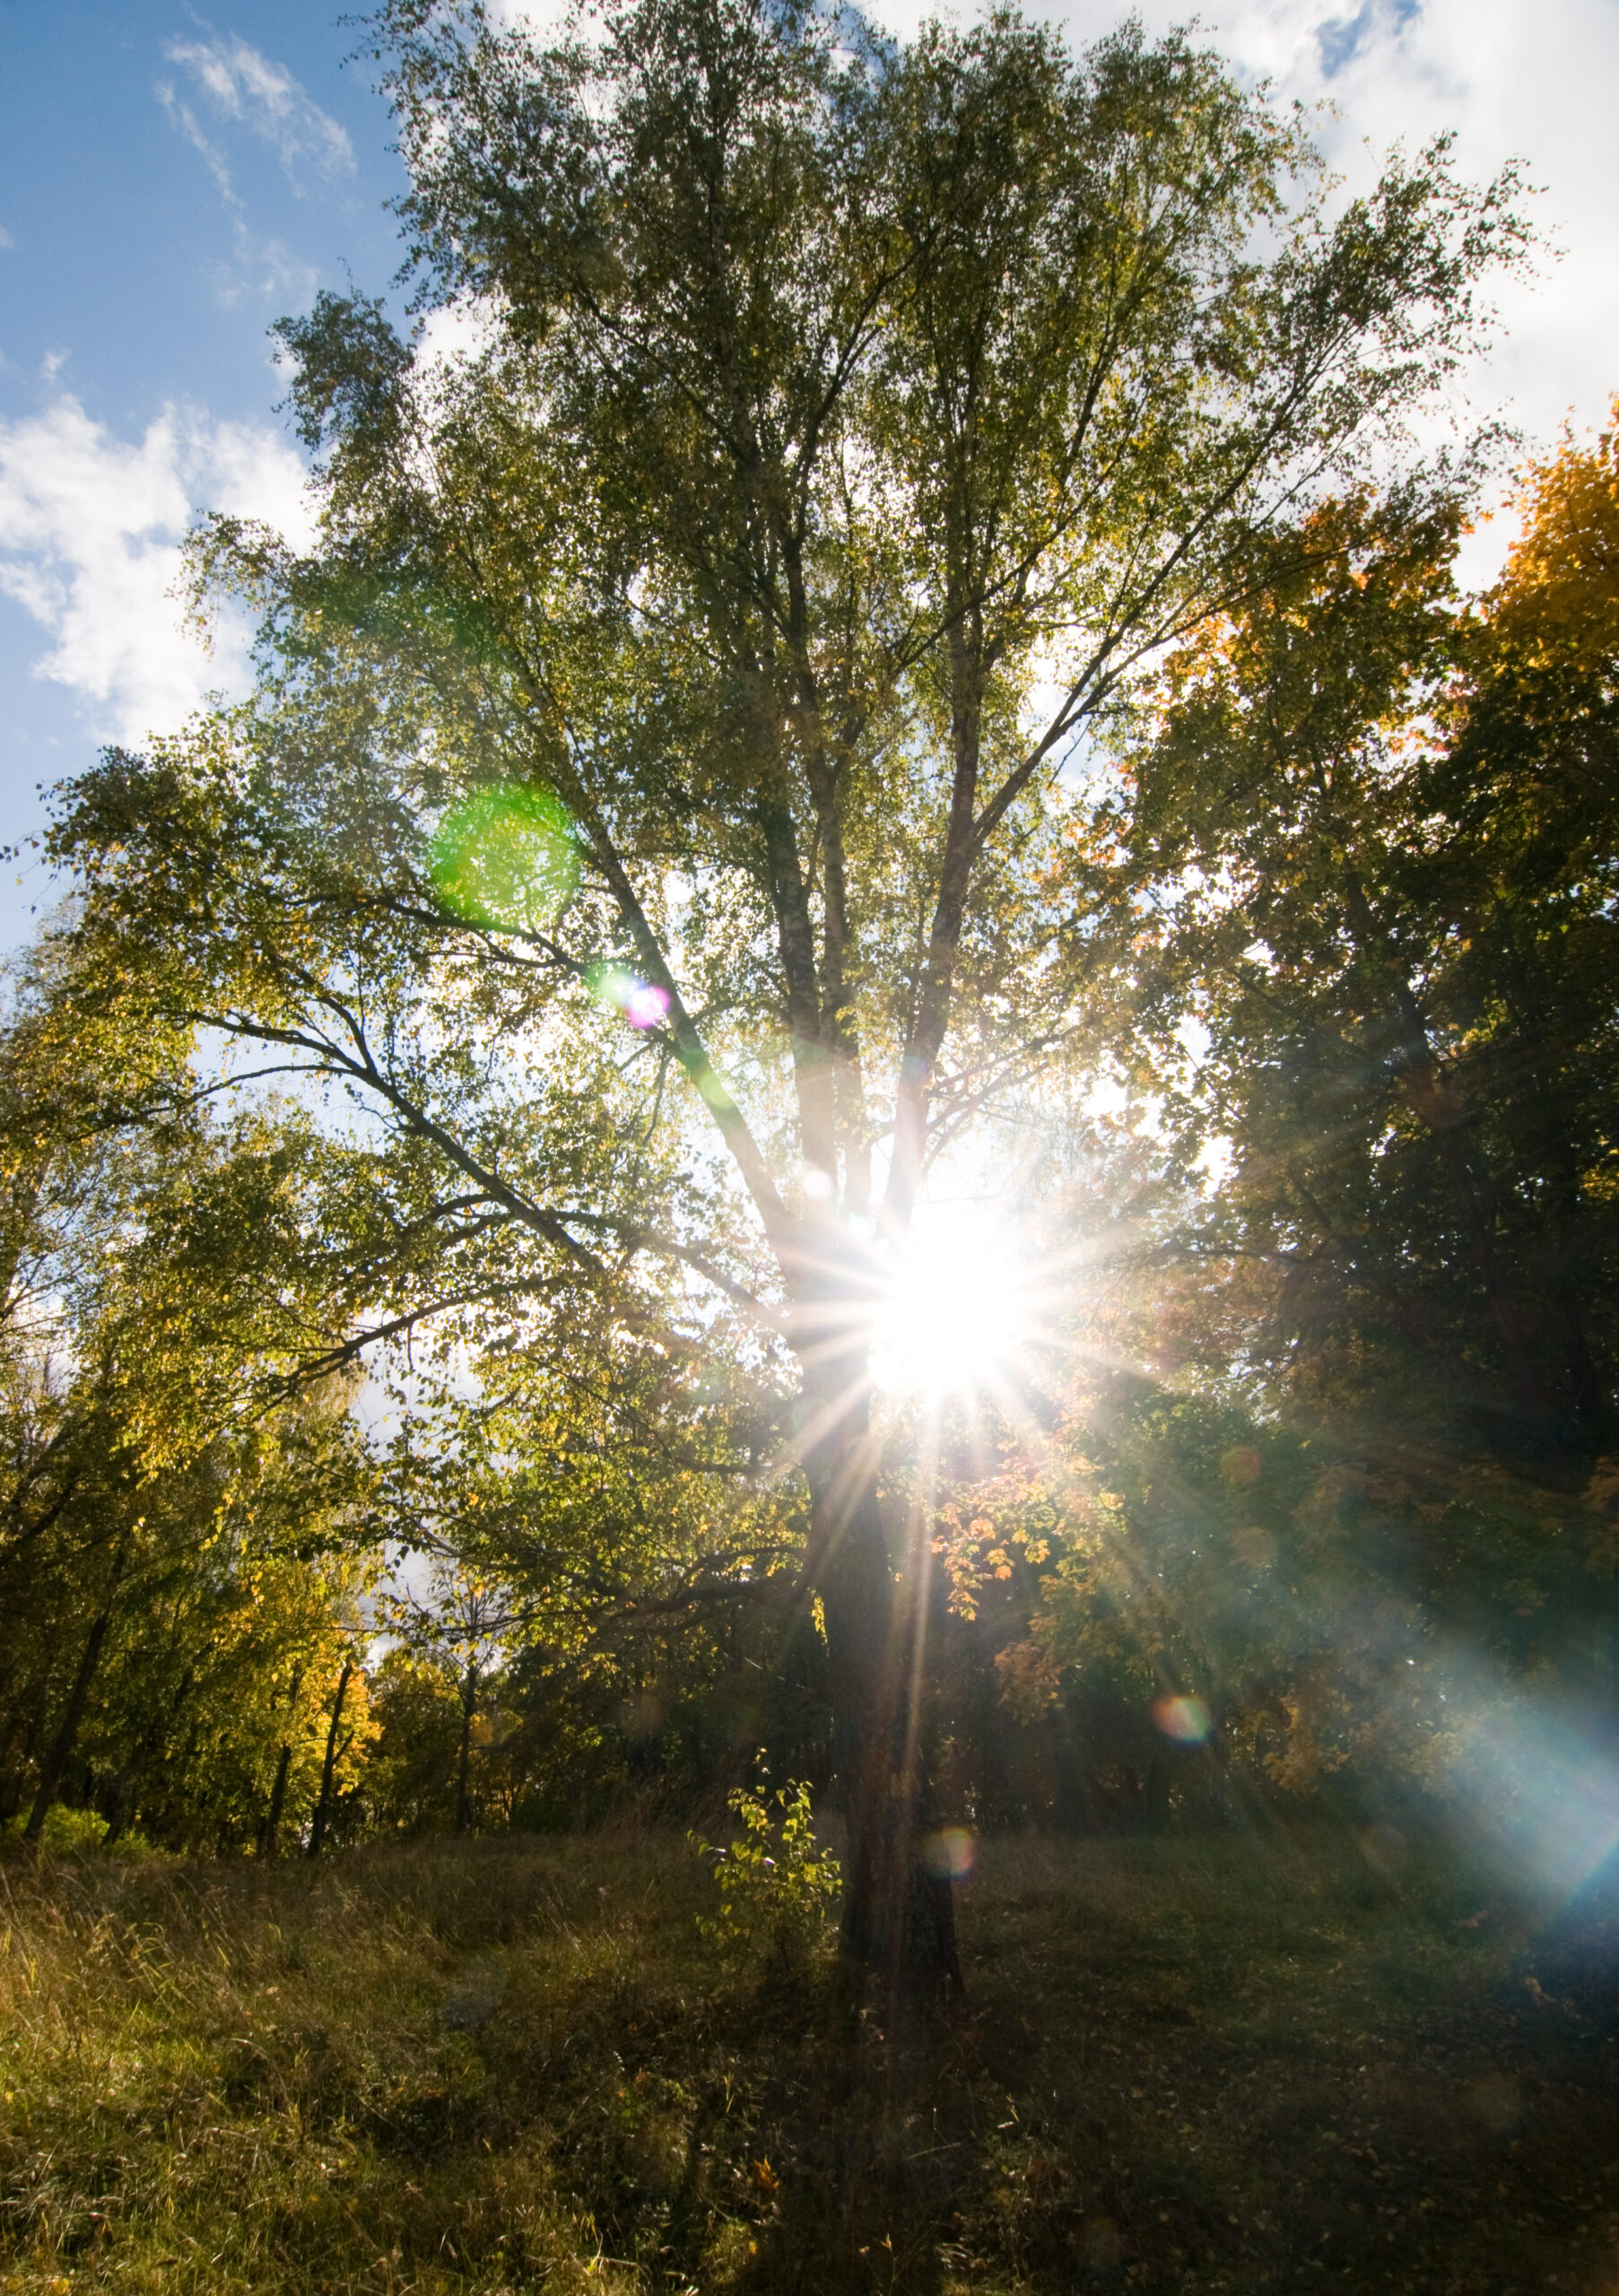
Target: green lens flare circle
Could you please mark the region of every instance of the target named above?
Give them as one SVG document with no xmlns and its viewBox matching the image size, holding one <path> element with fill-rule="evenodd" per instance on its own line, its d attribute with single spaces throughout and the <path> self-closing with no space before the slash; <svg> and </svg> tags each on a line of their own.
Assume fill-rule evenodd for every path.
<svg viewBox="0 0 1619 2296">
<path fill-rule="evenodd" d="M 579 848 L 572 822 L 563 805 L 549 792 L 523 784 L 500 783 L 479 789 L 447 811 L 431 841 L 429 873 L 441 904 L 466 923 L 512 934 L 544 932 L 553 925 L 575 891 L 579 876 Z"/>
</svg>

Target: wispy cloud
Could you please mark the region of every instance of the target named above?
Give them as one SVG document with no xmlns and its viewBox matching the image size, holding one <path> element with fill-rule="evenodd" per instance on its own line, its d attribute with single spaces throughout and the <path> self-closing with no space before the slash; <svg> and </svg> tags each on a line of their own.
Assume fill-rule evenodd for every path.
<svg viewBox="0 0 1619 2296">
<path fill-rule="evenodd" d="M 212 265 L 210 274 L 217 301 L 227 309 L 248 297 L 277 297 L 284 306 L 302 307 L 312 300 L 320 277 L 317 269 L 293 254 L 280 239 L 256 237 L 239 215 L 235 220 L 233 249 L 231 260 Z"/>
<path fill-rule="evenodd" d="M 354 155 L 345 129 L 313 100 L 287 70 L 238 37 L 232 39 L 175 40 L 164 48 L 165 58 L 188 77 L 188 96 L 173 81 L 160 81 L 157 92 L 175 126 L 198 150 L 227 197 L 234 197 L 227 155 L 219 139 L 205 127 L 194 102 L 213 119 L 241 126 L 274 149 L 294 192 L 303 196 L 312 178 L 329 181 L 354 169 Z"/>
<path fill-rule="evenodd" d="M 0 251 L 9 250 L 14 248 L 15 243 L 13 234 L 4 225 L 0 225 Z"/>
<path fill-rule="evenodd" d="M 172 124 L 203 157 L 224 197 L 234 199 L 229 164 L 222 149 L 205 134 L 190 106 L 178 96 L 172 83 L 159 82 L 157 93 Z"/>
<path fill-rule="evenodd" d="M 74 690 L 95 735 L 128 741 L 179 724 L 210 690 L 239 686 L 247 665 L 243 632 L 223 629 L 212 656 L 184 625 L 176 593 L 182 536 L 197 509 L 215 509 L 265 519 L 296 541 L 306 541 L 309 529 L 302 464 L 280 434 L 263 427 L 213 422 L 199 411 L 168 409 L 134 443 L 119 439 L 65 395 L 42 414 L 0 427 L 0 588 L 34 618 L 49 641 L 33 671 Z"/>
</svg>

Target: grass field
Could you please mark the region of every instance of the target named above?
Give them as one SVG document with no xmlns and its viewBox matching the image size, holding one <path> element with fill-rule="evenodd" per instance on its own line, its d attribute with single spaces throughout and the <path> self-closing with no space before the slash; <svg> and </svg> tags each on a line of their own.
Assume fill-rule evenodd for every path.
<svg viewBox="0 0 1619 2296">
<path fill-rule="evenodd" d="M 91 1857 L 0 1866 L 0 2286 L 7 2290 L 426 2292 L 886 2292 L 1397 2290 L 1462 2296 L 1619 2292 L 1619 2024 L 1592 1989 L 1566 1988 L 1520 1920 L 1461 1874 L 1374 1872 L 1343 1838 L 988 1843 L 961 1904 L 970 1998 L 951 2026 L 849 2009 L 829 1957 L 793 1979 L 718 1966 L 695 1922 L 712 1884 L 679 1836 L 632 1835 L 381 1848 L 310 1865 L 191 1866 Z"/>
</svg>

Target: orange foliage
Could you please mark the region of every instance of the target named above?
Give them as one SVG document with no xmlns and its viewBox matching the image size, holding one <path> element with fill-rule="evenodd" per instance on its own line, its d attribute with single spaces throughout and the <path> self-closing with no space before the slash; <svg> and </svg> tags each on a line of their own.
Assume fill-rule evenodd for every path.
<svg viewBox="0 0 1619 2296">
<path fill-rule="evenodd" d="M 1504 575 L 1491 600 L 1492 618 L 1499 632 L 1546 664 L 1557 661 L 1589 670 L 1619 657 L 1619 397 L 1612 405 L 1612 427 L 1600 434 L 1594 448 L 1580 448 L 1567 435 L 1556 456 L 1529 467 L 1521 501 L 1526 530 L 1510 552 Z"/>
</svg>

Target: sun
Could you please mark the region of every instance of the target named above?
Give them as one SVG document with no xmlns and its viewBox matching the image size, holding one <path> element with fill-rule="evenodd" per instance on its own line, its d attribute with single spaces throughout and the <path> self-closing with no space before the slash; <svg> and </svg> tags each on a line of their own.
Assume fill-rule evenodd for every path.
<svg viewBox="0 0 1619 2296">
<path fill-rule="evenodd" d="M 893 1268 L 875 1321 L 873 1383 L 888 1394 L 941 1397 L 1001 1387 L 1009 1370 L 1028 1349 L 1036 1320 L 1031 1273 L 1014 1237 L 1002 1228 L 943 1213 L 920 1224 L 905 1256 Z"/>
</svg>

